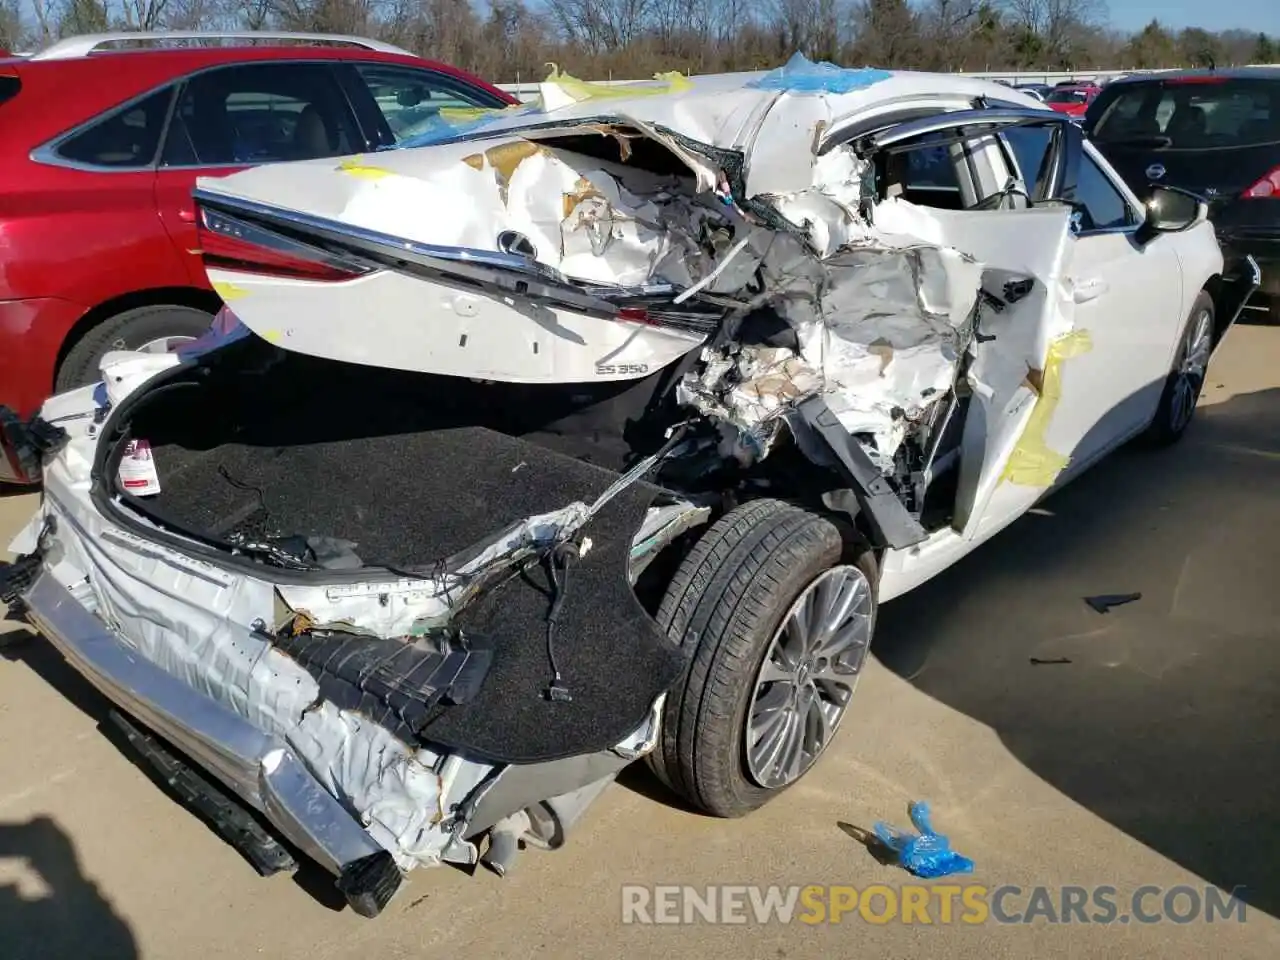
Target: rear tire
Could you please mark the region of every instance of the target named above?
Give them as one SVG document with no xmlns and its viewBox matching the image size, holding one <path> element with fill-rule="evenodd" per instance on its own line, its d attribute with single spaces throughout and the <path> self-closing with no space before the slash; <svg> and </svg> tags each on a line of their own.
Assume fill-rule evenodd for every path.
<svg viewBox="0 0 1280 960">
<path fill-rule="evenodd" d="M 1194 302 L 1180 338 L 1172 369 L 1169 373 L 1155 417 L 1143 437 L 1153 446 L 1168 446 L 1180 440 L 1190 426 L 1205 380 L 1208 362 L 1212 351 L 1215 326 L 1215 308 L 1213 299 L 1207 291 L 1202 291 Z"/>
<path fill-rule="evenodd" d="M 71 347 L 59 368 L 56 379 L 56 390 L 60 392 L 96 382 L 99 378 L 99 366 L 106 353 L 115 350 L 135 350 L 155 348 L 155 352 L 164 352 L 162 346 L 165 341 L 187 341 L 195 339 L 207 331 L 213 319 L 212 314 L 190 307 L 175 305 L 155 305 L 131 309 L 109 317 L 90 329 Z"/>
<path fill-rule="evenodd" d="M 847 709 L 867 654 L 875 622 L 877 570 L 873 554 L 861 544 L 852 563 L 840 528 L 825 518 L 778 500 L 757 500 L 732 510 L 708 530 L 684 559 L 667 590 L 656 619 L 674 641 L 689 649 L 691 665 L 667 697 L 658 745 L 647 761 L 662 782 L 694 806 L 714 816 L 737 817 L 753 811 L 803 777 L 825 751 Z M 797 638 L 805 610 L 828 610 L 837 629 L 812 631 L 810 641 Z"/>
</svg>

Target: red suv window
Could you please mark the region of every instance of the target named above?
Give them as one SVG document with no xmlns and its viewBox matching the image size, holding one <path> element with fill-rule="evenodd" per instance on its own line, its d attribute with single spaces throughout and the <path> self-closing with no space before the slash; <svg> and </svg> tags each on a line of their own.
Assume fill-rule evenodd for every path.
<svg viewBox="0 0 1280 960">
<path fill-rule="evenodd" d="M 19 92 L 21 85 L 18 78 L 10 76 L 0 76 L 0 104 L 12 98 Z"/>
<path fill-rule="evenodd" d="M 234 66 L 196 74 L 185 83 L 166 144 L 162 162 L 166 166 L 255 164 L 351 154 L 364 148 L 363 139 L 335 75 L 329 65 L 314 63 L 274 63 Z"/>
<path fill-rule="evenodd" d="M 114 111 L 57 144 L 53 151 L 56 157 L 75 163 L 108 168 L 132 168 L 147 167 L 154 163 L 173 91 L 170 86 Z"/>
</svg>

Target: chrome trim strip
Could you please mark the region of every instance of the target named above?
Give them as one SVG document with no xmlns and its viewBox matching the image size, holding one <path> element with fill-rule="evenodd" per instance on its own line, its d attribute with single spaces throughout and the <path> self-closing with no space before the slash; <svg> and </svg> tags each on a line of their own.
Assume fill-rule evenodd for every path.
<svg viewBox="0 0 1280 960">
<path fill-rule="evenodd" d="M 261 217 L 304 230 L 338 235 L 376 245 L 428 257 L 517 271 L 564 283 L 563 275 L 521 256 L 473 248 L 424 244 L 342 222 L 260 202 L 216 193 L 197 186 L 192 195 L 197 203 L 207 204 L 225 215 L 242 214 Z"/>
<path fill-rule="evenodd" d="M 46 571 L 23 597 L 33 623 L 77 670 L 113 703 L 142 722 L 220 780 L 242 800 L 260 812 L 290 841 L 336 876 L 348 863 L 383 850 L 344 807 L 321 786 L 286 745 L 224 706 L 192 688 L 138 654 L 104 626 Z"/>
<path fill-rule="evenodd" d="M 282 41 L 353 46 L 371 51 L 412 57 L 416 55 L 400 47 L 372 39 L 351 35 L 280 31 L 217 31 L 178 30 L 174 31 L 117 31 L 69 37 L 31 55 L 30 60 L 59 60 L 87 56 L 110 43 L 152 41 L 161 43 L 177 41 L 242 40 L 252 41 L 257 45 L 271 46 L 271 41 Z M 117 52 L 130 52 L 139 48 L 127 47 Z"/>
<path fill-rule="evenodd" d="M 1236 322 L 1247 306 L 1249 301 L 1262 284 L 1263 277 L 1262 272 L 1255 258 L 1251 255 L 1246 255 L 1245 262 L 1248 266 L 1252 276 L 1248 292 L 1244 294 L 1233 316 L 1224 329 L 1230 328 Z"/>
</svg>

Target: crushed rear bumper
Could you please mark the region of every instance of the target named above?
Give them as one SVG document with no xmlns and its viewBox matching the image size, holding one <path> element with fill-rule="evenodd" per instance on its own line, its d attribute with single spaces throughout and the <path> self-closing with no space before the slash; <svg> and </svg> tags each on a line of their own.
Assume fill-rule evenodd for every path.
<svg viewBox="0 0 1280 960">
<path fill-rule="evenodd" d="M 147 660 L 107 629 L 73 593 L 46 571 L 21 596 L 28 617 L 74 667 L 119 708 L 134 717 L 185 754 L 268 821 L 288 841 L 334 874 L 353 908 L 365 916 L 377 915 L 402 879 L 393 859 L 313 776 L 285 743 L 267 734 L 224 705 L 204 695 Z"/>
</svg>

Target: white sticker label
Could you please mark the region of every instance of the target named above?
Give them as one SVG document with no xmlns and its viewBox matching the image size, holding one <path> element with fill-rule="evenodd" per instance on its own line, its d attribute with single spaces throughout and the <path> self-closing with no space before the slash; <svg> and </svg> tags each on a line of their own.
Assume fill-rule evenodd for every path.
<svg viewBox="0 0 1280 960">
<path fill-rule="evenodd" d="M 128 443 L 119 470 L 120 479 L 124 488 L 129 492 L 137 496 L 157 495 L 161 489 L 149 442 L 145 440 L 135 440 Z"/>
</svg>

